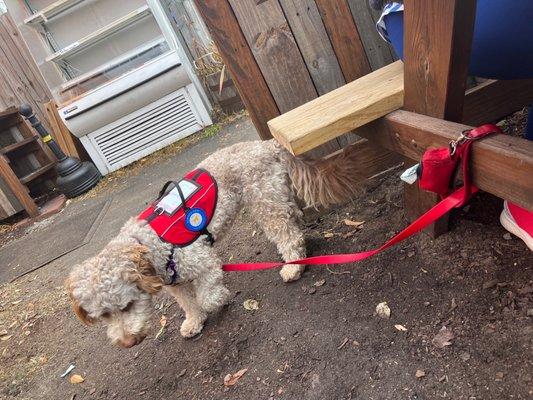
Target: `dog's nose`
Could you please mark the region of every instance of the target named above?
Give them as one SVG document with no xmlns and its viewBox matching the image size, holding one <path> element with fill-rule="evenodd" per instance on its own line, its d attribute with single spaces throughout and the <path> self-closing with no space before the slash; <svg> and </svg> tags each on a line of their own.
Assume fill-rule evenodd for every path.
<svg viewBox="0 0 533 400">
<path fill-rule="evenodd" d="M 130 348 L 140 343 L 144 340 L 145 336 L 139 336 L 130 335 L 126 336 L 118 342 L 122 347 L 126 348 Z"/>
</svg>

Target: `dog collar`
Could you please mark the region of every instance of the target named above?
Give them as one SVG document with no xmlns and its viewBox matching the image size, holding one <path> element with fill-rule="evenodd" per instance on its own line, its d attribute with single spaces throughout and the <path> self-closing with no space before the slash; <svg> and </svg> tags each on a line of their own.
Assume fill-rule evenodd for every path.
<svg viewBox="0 0 533 400">
<path fill-rule="evenodd" d="M 177 280 L 180 277 L 177 268 L 176 264 L 174 260 L 174 255 L 175 247 L 172 247 L 171 250 L 169 257 L 166 264 L 166 272 L 170 274 L 170 285 L 173 285 Z"/>
</svg>

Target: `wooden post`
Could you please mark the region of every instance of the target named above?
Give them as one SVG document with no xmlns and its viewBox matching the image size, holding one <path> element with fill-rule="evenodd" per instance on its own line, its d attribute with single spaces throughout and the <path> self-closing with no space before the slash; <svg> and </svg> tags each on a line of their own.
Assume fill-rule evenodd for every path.
<svg viewBox="0 0 533 400">
<path fill-rule="evenodd" d="M 9 165 L 4 155 L 0 155 L 0 175 L 4 178 L 6 183 L 25 209 L 29 216 L 32 217 L 37 216 L 39 213 L 38 207 L 28 193 L 28 189 L 22 184 Z"/>
<path fill-rule="evenodd" d="M 405 0 L 404 23 L 404 38 L 405 86 L 404 109 L 426 115 L 452 121 L 461 122 L 475 16 L 476 0 Z M 438 195 L 420 190 L 418 186 L 405 184 L 406 209 L 409 219 L 415 219 L 438 201 Z M 433 238 L 448 230 L 448 218 L 444 217 L 426 230 Z"/>
<path fill-rule="evenodd" d="M 267 126 L 267 121 L 279 115 L 279 110 L 242 32 L 228 0 L 195 0 L 196 5 L 202 16 L 223 59 L 225 64 L 233 78 L 234 82 L 256 128 L 261 139 L 270 139 L 271 135 Z"/>
</svg>

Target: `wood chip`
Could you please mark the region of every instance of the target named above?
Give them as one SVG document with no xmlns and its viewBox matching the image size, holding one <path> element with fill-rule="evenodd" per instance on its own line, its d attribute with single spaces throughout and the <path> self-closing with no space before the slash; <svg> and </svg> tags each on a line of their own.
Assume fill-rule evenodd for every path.
<svg viewBox="0 0 533 400">
<path fill-rule="evenodd" d="M 344 219 L 344 224 L 348 226 L 353 226 L 358 228 L 362 226 L 365 222 L 366 221 L 355 221 L 347 219 Z"/>
<path fill-rule="evenodd" d="M 233 374 L 227 374 L 224 379 L 224 386 L 228 387 L 231 386 L 235 385 L 237 382 L 248 370 L 249 369 L 245 368 L 240 370 Z"/>
<path fill-rule="evenodd" d="M 398 331 L 402 331 L 403 332 L 407 331 L 407 328 L 405 326 L 398 324 L 394 325 L 394 326 Z"/>
<path fill-rule="evenodd" d="M 426 375 L 425 371 L 418 369 L 415 374 L 415 377 L 419 379 L 420 379 Z"/>
<path fill-rule="evenodd" d="M 337 350 L 341 350 L 349 341 L 348 337 L 347 339 L 346 337 L 341 344 L 337 347 Z"/>
<path fill-rule="evenodd" d="M 84 382 L 84 378 L 81 375 L 75 374 L 70 377 L 70 382 L 73 384 L 79 384 L 83 382 Z"/>
</svg>

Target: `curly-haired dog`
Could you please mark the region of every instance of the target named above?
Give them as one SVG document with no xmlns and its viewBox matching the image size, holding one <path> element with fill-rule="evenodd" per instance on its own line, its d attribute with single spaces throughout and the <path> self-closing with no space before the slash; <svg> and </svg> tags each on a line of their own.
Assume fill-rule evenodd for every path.
<svg viewBox="0 0 533 400">
<path fill-rule="evenodd" d="M 176 249 L 173 256 L 179 272 L 179 280 L 173 285 L 166 267 L 173 246 L 161 240 L 145 221 L 133 218 L 127 222 L 118 235 L 96 256 L 74 267 L 66 283 L 76 315 L 87 324 L 103 320 L 108 326 L 107 333 L 112 342 L 128 348 L 140 343 L 147 334 L 147 324 L 152 308 L 152 296 L 164 288 L 175 298 L 186 314 L 180 330 L 183 337 L 192 337 L 201 331 L 208 314 L 217 310 L 228 300 L 229 292 L 223 283 L 222 262 L 204 235 L 187 247 Z M 354 182 L 360 180 L 359 173 L 348 160 L 355 152 L 343 152 L 326 160 L 306 161 L 294 157 L 273 140 L 241 143 L 217 151 L 197 166 L 209 171 L 218 183 L 218 198 L 216 210 L 209 224 L 209 230 L 215 239 L 219 239 L 230 226 L 241 207 L 247 207 L 270 241 L 276 245 L 285 262 L 306 256 L 303 233 L 297 225 L 302 214 L 296 203 L 296 197 L 313 206 L 326 206 L 344 201 L 353 195 Z M 304 266 L 288 264 L 279 271 L 285 283 L 299 279 Z"/>
</svg>

